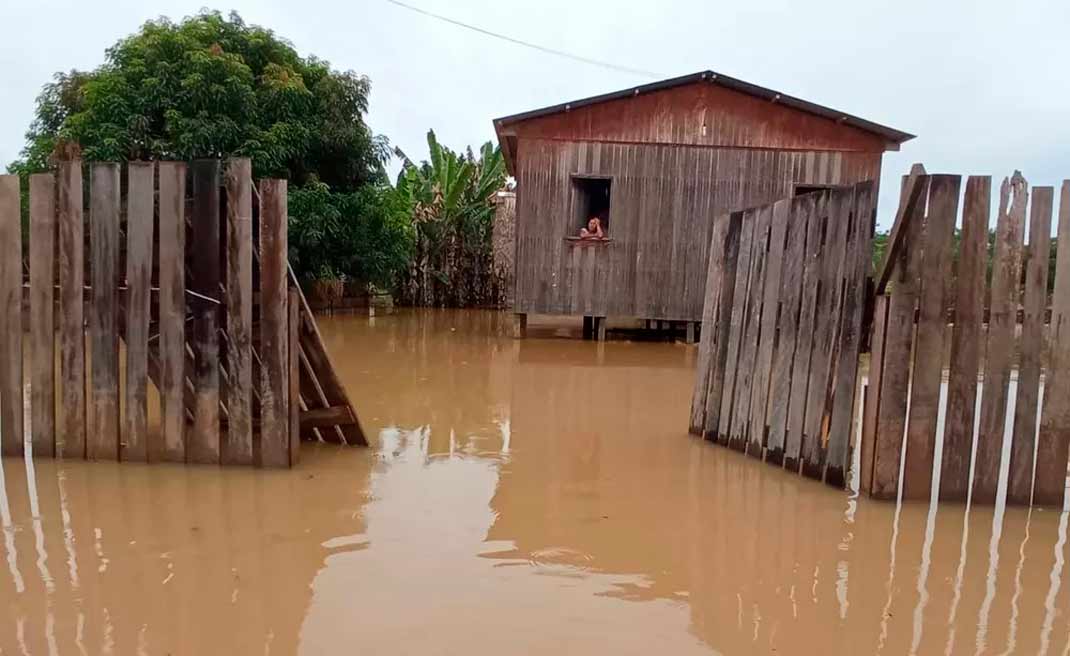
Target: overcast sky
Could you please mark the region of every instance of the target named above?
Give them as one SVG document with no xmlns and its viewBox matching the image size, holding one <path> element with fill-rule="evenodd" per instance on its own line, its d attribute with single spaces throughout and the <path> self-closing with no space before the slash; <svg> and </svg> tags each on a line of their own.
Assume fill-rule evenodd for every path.
<svg viewBox="0 0 1070 656">
<path fill-rule="evenodd" d="M 1032 184 L 1055 184 L 1070 176 L 1070 2 L 1063 0 L 992 1 L 750 0 L 729 3 L 706 0 L 661 0 L 654 2 L 559 0 L 404 0 L 410 4 L 519 39 L 667 77 L 711 69 L 919 135 L 884 160 L 884 190 L 918 160 L 931 172 L 1004 175 L 1019 167 Z M 494 139 L 492 118 L 647 82 L 649 78 L 579 63 L 477 34 L 379 0 L 303 0 L 299 2 L 233 0 L 211 8 L 238 11 L 246 21 L 269 27 L 293 43 L 302 55 L 314 54 L 341 68 L 368 75 L 373 83 L 369 124 L 414 157 L 425 157 L 427 128 L 434 128 L 441 141 L 455 148 Z M 0 68 L 4 91 L 0 112 L 0 161 L 4 166 L 18 155 L 39 89 L 57 70 L 90 69 L 102 63 L 105 49 L 149 19 L 164 15 L 177 19 L 200 10 L 204 0 L 111 0 L 107 2 L 5 2 L 0 9 Z M 881 223 L 887 225 L 897 199 L 886 193 L 881 198 Z"/>
</svg>

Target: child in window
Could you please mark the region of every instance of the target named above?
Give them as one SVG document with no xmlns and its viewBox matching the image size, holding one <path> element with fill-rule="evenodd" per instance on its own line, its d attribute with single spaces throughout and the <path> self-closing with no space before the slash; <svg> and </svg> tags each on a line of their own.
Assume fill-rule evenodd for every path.
<svg viewBox="0 0 1070 656">
<path fill-rule="evenodd" d="M 605 237 L 601 225 L 601 220 L 597 217 L 592 217 L 588 222 L 586 227 L 581 228 L 580 235 L 581 239 L 604 239 Z"/>
</svg>

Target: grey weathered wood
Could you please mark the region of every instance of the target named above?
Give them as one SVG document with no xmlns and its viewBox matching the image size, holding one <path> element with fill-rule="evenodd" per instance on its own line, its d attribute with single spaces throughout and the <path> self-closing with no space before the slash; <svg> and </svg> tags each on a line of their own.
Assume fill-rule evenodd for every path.
<svg viewBox="0 0 1070 656">
<path fill-rule="evenodd" d="M 54 457 L 56 452 L 55 387 L 55 333 L 54 308 L 56 211 L 55 202 L 55 177 L 51 174 L 35 174 L 30 176 L 30 345 L 32 358 L 31 373 L 31 422 L 33 455 L 37 457 Z"/>
<path fill-rule="evenodd" d="M 919 163 L 915 163 L 906 177 L 901 193 L 902 197 L 885 250 L 882 261 L 878 266 L 875 278 L 875 293 L 879 295 L 884 294 L 893 274 L 893 269 L 900 256 L 906 233 L 905 229 L 908 225 L 910 217 L 918 215 L 915 211 L 918 203 L 924 203 L 924 186 L 920 180 L 926 173 L 924 166 Z"/>
<path fill-rule="evenodd" d="M 150 436 L 148 456 L 151 461 L 184 462 L 186 455 L 185 437 L 186 341 L 185 320 L 186 316 L 185 261 L 185 215 L 184 206 L 186 168 L 184 164 L 172 162 L 160 162 L 159 167 L 159 351 L 160 368 L 159 387 L 161 409 L 161 429 L 158 436 Z"/>
<path fill-rule="evenodd" d="M 923 249 L 923 261 L 920 273 L 921 289 L 918 302 L 919 307 L 906 440 L 906 452 L 903 476 L 903 499 L 930 499 L 932 486 L 937 424 L 942 376 L 946 324 L 946 287 L 951 277 L 952 246 L 961 180 L 960 176 L 932 175 L 929 180 L 929 195 L 923 244 L 912 246 Z"/>
<path fill-rule="evenodd" d="M 850 451 L 851 433 L 856 410 L 856 386 L 861 345 L 867 276 L 870 267 L 872 227 L 876 212 L 876 191 L 874 183 L 862 183 L 855 186 L 853 214 L 847 237 L 849 245 L 844 267 L 845 286 L 833 381 L 832 411 L 829 423 L 825 482 L 837 487 L 845 486 Z"/>
<path fill-rule="evenodd" d="M 703 397 L 693 400 L 704 405 L 702 421 L 699 432 L 706 438 L 713 438 L 719 425 L 732 311 L 742 225 L 742 212 L 735 212 L 716 219 L 718 224 L 712 238 L 710 249 L 712 258 L 717 257 L 720 263 L 711 258 L 706 302 L 712 304 L 709 323 L 703 322 L 703 344 L 708 344 L 709 370 L 707 386 Z"/>
<path fill-rule="evenodd" d="M 126 374 L 123 412 L 124 416 L 120 460 L 143 461 L 148 459 L 147 434 L 148 345 L 150 318 L 150 294 L 153 254 L 155 164 L 147 162 L 131 162 L 128 167 L 127 216 L 126 329 L 125 333 L 126 353 Z"/>
<path fill-rule="evenodd" d="M 90 202 L 90 237 L 91 249 L 90 266 L 92 290 L 92 302 L 88 317 L 90 352 L 91 429 L 87 435 L 87 459 L 116 460 L 119 454 L 120 431 L 119 420 L 119 365 L 118 316 L 120 189 L 120 171 L 119 164 L 96 162 L 91 165 Z"/>
<path fill-rule="evenodd" d="M 968 494 L 979 375 L 982 351 L 982 328 L 986 282 L 988 219 L 991 197 L 991 177 L 971 176 L 967 181 L 964 199 L 963 224 L 954 290 L 955 319 L 952 340 L 947 407 L 941 464 L 940 501 L 964 501 Z"/>
<path fill-rule="evenodd" d="M 246 158 L 228 160 L 226 175 L 227 215 L 226 267 L 227 303 L 227 370 L 229 378 L 229 388 L 227 400 L 228 422 L 221 449 L 221 459 L 224 464 L 253 464 L 252 399 L 253 377 L 252 338 L 252 178 L 251 161 Z"/>
<path fill-rule="evenodd" d="M 260 184 L 260 312 L 261 402 L 260 440 L 257 461 L 264 467 L 285 467 L 289 465 L 289 409 L 287 311 L 287 186 L 285 180 L 263 180 Z"/>
<path fill-rule="evenodd" d="M 192 165 L 192 184 L 193 194 L 191 238 L 195 247 L 192 251 L 192 289 L 201 296 L 192 301 L 193 317 L 193 331 L 192 342 L 195 359 L 192 375 L 196 395 L 193 430 L 187 435 L 187 460 L 196 463 L 220 463 L 220 408 L 219 341 L 218 337 L 221 289 L 219 192 L 220 176 L 220 162 L 216 160 L 197 160 Z"/>
<path fill-rule="evenodd" d="M 992 267 L 991 295 L 985 368 L 974 470 L 972 499 L 974 503 L 991 504 L 995 502 L 1003 448 L 1009 384 L 1013 362 L 1013 351 L 1018 309 L 1018 282 L 1020 278 L 1023 235 L 1028 194 L 1026 181 L 1017 172 L 1011 181 L 1005 179 L 1001 187 L 1000 208 Z"/>
<path fill-rule="evenodd" d="M 792 372 L 798 338 L 801 296 L 807 249 L 807 238 L 811 224 L 818 221 L 815 193 L 792 198 L 791 216 L 788 227 L 787 245 L 782 273 L 778 327 L 779 341 L 773 357 L 771 376 L 769 427 L 766 456 L 767 460 L 774 464 L 782 464 L 785 452 L 792 383 Z"/>
<path fill-rule="evenodd" d="M 300 355 L 300 302 L 297 289 L 291 288 L 288 293 L 287 307 L 288 321 L 287 326 L 288 344 L 287 348 L 288 364 L 287 376 L 289 403 L 288 451 L 289 463 L 291 467 L 298 464 L 301 438 L 300 425 L 301 404 L 300 381 L 301 360 Z"/>
<path fill-rule="evenodd" d="M 83 181 L 81 160 L 62 162 L 59 166 L 58 201 L 57 216 L 59 249 L 59 326 L 60 374 L 58 392 L 60 399 L 57 421 L 57 453 L 68 460 L 85 458 L 87 421 L 86 410 L 84 308 L 84 253 L 85 231 L 83 207 Z"/>
<path fill-rule="evenodd" d="M 1035 445 L 1037 427 L 1042 354 L 1046 343 L 1045 327 L 1052 210 L 1054 193 L 1054 187 L 1034 187 L 1030 215 L 1029 259 L 1025 265 L 1025 286 L 1022 305 L 1024 310 L 1020 338 L 1019 370 L 1008 479 L 1007 502 L 1013 504 L 1028 505 L 1032 498 Z"/>
<path fill-rule="evenodd" d="M 770 379 L 773 356 L 773 349 L 779 314 L 782 273 L 784 266 L 784 256 L 792 206 L 791 199 L 784 199 L 774 204 L 771 209 L 769 242 L 762 303 L 763 307 L 758 338 L 758 349 L 755 357 L 749 420 L 750 428 L 747 452 L 758 457 L 762 455 L 766 434 Z"/>
<path fill-rule="evenodd" d="M 841 300 L 844 287 L 843 268 L 848 248 L 847 238 L 854 211 L 854 188 L 839 188 L 828 192 L 828 221 L 816 271 L 818 275 L 811 355 L 800 455 L 803 473 L 809 477 L 821 479 L 823 475 L 828 425 L 830 419 L 833 365 L 839 337 Z"/>
<path fill-rule="evenodd" d="M 0 315 L 0 453 L 5 456 L 20 456 L 24 453 L 23 396 L 22 287 L 22 235 L 20 205 L 19 179 L 17 175 L 0 175 L 0 307 L 5 308 Z"/>
<path fill-rule="evenodd" d="M 894 499 L 898 495 L 903 444 L 906 425 L 912 349 L 915 332 L 915 315 L 920 289 L 920 279 L 923 262 L 924 232 L 924 205 L 918 202 L 912 209 L 911 213 L 903 217 L 904 228 L 900 258 L 894 264 L 885 330 L 880 390 L 874 449 L 871 495 L 881 499 Z M 926 175 L 922 180 L 924 195 L 928 193 L 929 179 Z"/>
<path fill-rule="evenodd" d="M 1042 413 L 1038 439 L 1033 503 L 1061 508 L 1064 501 L 1070 440 L 1070 179 L 1061 183 L 1056 270 L 1049 338 L 1049 363 L 1046 371 Z"/>
<path fill-rule="evenodd" d="M 874 304 L 874 313 L 870 349 L 869 374 L 864 399 L 862 430 L 859 447 L 860 451 L 859 492 L 869 495 L 873 494 L 873 478 L 877 445 L 876 438 L 879 428 L 880 402 L 883 372 L 885 367 L 884 353 L 886 340 L 888 312 L 891 298 L 886 295 L 876 296 Z"/>
<path fill-rule="evenodd" d="M 805 257 L 801 281 L 800 304 L 796 334 L 794 356 L 790 373 L 791 386 L 785 438 L 784 465 L 790 470 L 798 471 L 801 454 L 809 389 L 811 360 L 813 349 L 817 298 L 821 269 L 821 255 L 823 247 L 823 236 L 832 226 L 829 217 L 829 194 L 817 194 L 815 212 L 808 224 Z"/>
<path fill-rule="evenodd" d="M 739 249 L 726 357 L 725 374 L 719 414 L 719 422 L 715 438 L 720 443 L 727 444 L 730 437 L 730 427 L 734 410 L 735 390 L 739 367 L 738 367 L 747 316 L 746 312 L 750 286 L 755 236 L 756 214 L 745 212 L 742 218 Z"/>
<path fill-rule="evenodd" d="M 741 340 L 732 422 L 729 428 L 729 443 L 731 447 L 740 450 L 745 450 L 749 439 L 748 433 L 754 371 L 754 362 L 757 354 L 764 298 L 766 261 L 769 243 L 769 235 L 772 216 L 772 207 L 767 205 L 754 211 L 755 231 L 753 239 L 753 246 L 751 270 L 751 280 L 748 286 L 745 313 L 744 331 Z"/>
</svg>

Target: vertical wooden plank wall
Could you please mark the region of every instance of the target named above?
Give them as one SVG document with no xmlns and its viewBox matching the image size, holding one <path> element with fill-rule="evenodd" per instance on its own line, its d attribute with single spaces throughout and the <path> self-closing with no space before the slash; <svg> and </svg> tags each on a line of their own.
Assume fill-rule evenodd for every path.
<svg viewBox="0 0 1070 656">
<path fill-rule="evenodd" d="M 227 429 L 223 436 L 221 459 L 224 464 L 253 464 L 252 400 L 253 378 L 252 345 L 252 203 L 251 196 L 252 172 L 250 159 L 242 158 L 229 160 L 226 173 L 227 215 L 227 269 L 226 276 L 227 296 L 227 326 L 228 418 Z"/>
<path fill-rule="evenodd" d="M 922 241 L 918 242 L 916 220 L 895 226 L 904 231 L 900 260 L 891 267 L 894 284 L 877 302 L 870 390 L 863 422 L 861 488 L 878 498 L 896 498 L 898 457 L 905 447 L 903 499 L 930 499 L 936 440 L 943 439 L 939 499 L 994 504 L 1002 468 L 1008 468 L 1007 504 L 1062 505 L 1065 490 L 1070 422 L 1066 369 L 1070 362 L 1070 334 L 1065 330 L 1070 303 L 1070 258 L 1060 250 L 1051 290 L 1048 285 L 1054 188 L 1035 187 L 1030 204 L 1027 182 L 1017 173 L 1002 183 L 991 264 L 991 284 L 985 282 L 989 261 L 987 245 L 991 179 L 973 176 L 967 181 L 963 217 L 963 233 L 957 258 L 951 251 L 951 232 L 957 214 L 958 176 L 925 176 L 929 189 Z M 944 434 L 936 433 L 946 330 L 952 331 Z M 1064 183 L 1059 211 L 1059 246 L 1070 242 L 1070 184 Z M 916 328 L 911 318 L 915 295 L 919 303 Z M 1023 244 L 1027 210 L 1029 217 L 1029 245 Z M 1045 320 L 1049 297 L 1052 303 L 1050 325 Z M 948 310 L 953 308 L 953 327 L 947 328 Z M 985 299 L 990 302 L 985 336 Z M 956 260 L 955 277 L 950 276 L 950 261 Z M 968 480 L 974 448 L 973 481 Z M 913 351 L 913 364 L 901 355 Z"/>
<path fill-rule="evenodd" d="M 218 335 L 221 289 L 219 196 L 220 164 L 218 160 L 197 160 L 192 165 L 192 180 L 193 196 L 191 237 L 195 246 L 192 251 L 192 287 L 197 295 L 193 302 L 193 340 L 194 361 L 193 382 L 195 391 L 194 422 L 187 440 L 187 460 L 196 463 L 220 463 L 220 421 L 219 348 Z"/>
<path fill-rule="evenodd" d="M 82 163 L 78 160 L 62 162 L 59 167 L 58 209 L 59 273 L 59 336 L 60 364 L 58 432 L 56 438 L 58 454 L 67 459 L 80 459 L 86 456 L 86 420 L 84 301 L 84 249 L 85 233 L 83 203 Z"/>
<path fill-rule="evenodd" d="M 161 407 L 161 431 L 149 444 L 148 456 L 151 461 L 185 462 L 186 458 L 185 437 L 186 420 L 184 398 L 186 383 L 185 361 L 186 357 L 185 211 L 186 165 L 174 162 L 160 162 L 159 167 L 159 352 L 160 372 L 158 381 Z"/>
<path fill-rule="evenodd" d="M 260 441 L 256 457 L 261 465 L 267 467 L 284 467 L 289 465 L 289 425 L 288 408 L 289 386 L 287 379 L 288 364 L 287 349 L 288 342 L 287 283 L 288 277 L 286 257 L 287 247 L 287 186 L 284 180 L 264 180 L 260 186 L 260 304 L 261 408 Z"/>
<path fill-rule="evenodd" d="M 55 262 L 54 255 L 56 230 L 55 179 L 52 174 L 35 174 L 30 176 L 30 289 L 31 405 L 32 448 L 34 456 L 55 457 L 55 343 L 54 304 Z"/>
<path fill-rule="evenodd" d="M 87 455 L 89 459 L 116 460 L 119 454 L 119 381 L 118 290 L 120 198 L 120 172 L 118 163 L 98 163 L 91 164 L 90 199 L 90 236 L 91 250 L 90 265 L 92 290 L 89 317 L 91 414 L 91 429 L 87 435 Z"/>
<path fill-rule="evenodd" d="M 148 350 L 150 315 L 150 293 L 153 256 L 155 165 L 149 162 L 131 162 L 128 166 L 127 214 L 126 328 L 125 333 L 126 355 L 126 371 L 123 413 L 122 439 L 119 456 L 121 460 L 144 461 L 148 459 L 147 438 L 148 398 Z"/>
<path fill-rule="evenodd" d="M 0 180 L 0 307 L 5 308 L 0 317 L 0 439 L 0 452 L 6 456 L 22 455 L 24 447 L 23 400 L 22 299 L 22 237 L 19 180 L 17 175 L 1 175 Z"/>
</svg>

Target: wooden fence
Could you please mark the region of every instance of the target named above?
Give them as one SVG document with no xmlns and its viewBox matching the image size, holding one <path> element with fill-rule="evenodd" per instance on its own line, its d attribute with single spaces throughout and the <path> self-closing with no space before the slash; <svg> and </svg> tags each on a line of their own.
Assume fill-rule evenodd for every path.
<svg viewBox="0 0 1070 656">
<path fill-rule="evenodd" d="M 91 163 L 86 184 L 81 161 L 62 162 L 57 172 L 29 176 L 28 256 L 24 267 L 19 179 L 0 175 L 0 355 L 0 447 L 4 456 L 22 455 L 30 447 L 34 456 L 100 460 L 159 461 L 288 467 L 297 462 L 299 437 L 365 445 L 357 419 L 327 355 L 312 316 L 287 264 L 287 186 L 284 180 L 263 180 L 255 192 L 248 159 L 231 159 L 223 170 L 219 160 L 200 160 L 188 165 L 170 162 Z M 28 381 L 30 430 L 23 424 Z"/>
<path fill-rule="evenodd" d="M 873 181 L 804 195 L 718 218 L 713 227 L 696 386 L 692 402 L 691 431 L 777 465 L 842 487 L 847 469 L 871 242 L 875 218 L 876 190 Z"/>
<path fill-rule="evenodd" d="M 1070 180 L 1062 184 L 1058 226 L 1058 252 L 1053 289 L 1049 289 L 1049 251 L 1051 242 L 1054 187 L 1034 187 L 1031 196 L 1026 181 L 1018 174 L 1002 183 L 990 253 L 991 178 L 972 176 L 966 180 L 958 248 L 953 245 L 960 199 L 961 175 L 928 175 L 918 166 L 904 183 L 899 212 L 891 235 L 886 260 L 877 275 L 871 364 L 862 431 L 860 489 L 875 497 L 916 499 L 930 499 L 938 473 L 940 500 L 995 503 L 1002 472 L 1007 476 L 1006 499 L 1009 504 L 1063 505 L 1070 439 Z M 935 458 L 939 442 L 943 456 Z"/>
</svg>

